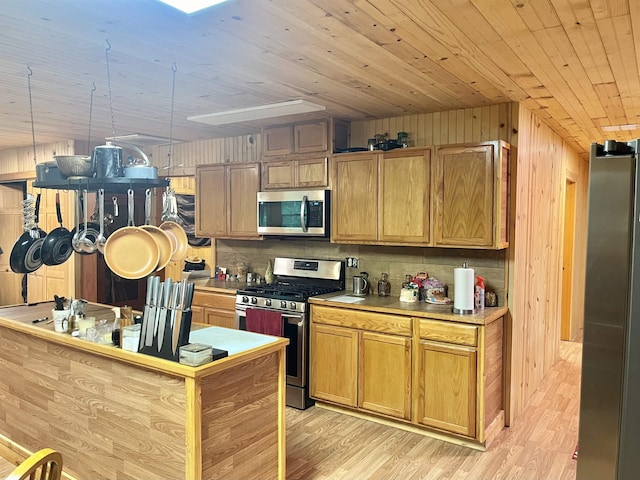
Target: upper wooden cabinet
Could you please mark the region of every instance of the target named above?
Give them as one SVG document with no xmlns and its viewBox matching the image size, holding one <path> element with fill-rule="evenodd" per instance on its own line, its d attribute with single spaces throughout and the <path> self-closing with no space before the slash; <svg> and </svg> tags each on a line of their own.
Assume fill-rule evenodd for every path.
<svg viewBox="0 0 640 480">
<path fill-rule="evenodd" d="M 361 153 L 340 155 L 333 158 L 332 175 L 332 241 L 340 243 L 368 243 L 402 245 L 428 245 L 430 241 L 430 196 L 431 152 L 429 148 L 395 150 L 383 153 Z"/>
<path fill-rule="evenodd" d="M 320 152 L 328 151 L 329 145 L 328 124 L 327 120 L 312 122 L 263 128 L 262 133 L 263 156 L 279 156 L 293 154 Z"/>
<path fill-rule="evenodd" d="M 433 187 L 434 228 L 435 246 L 444 246 L 482 248 L 504 248 L 508 246 L 508 181 L 509 149 L 506 143 L 497 141 L 471 145 L 438 147 L 434 164 Z"/>
<path fill-rule="evenodd" d="M 281 159 L 264 161 L 262 165 L 262 190 L 296 188 L 323 187 L 328 186 L 328 157 L 302 159 Z"/>
<path fill-rule="evenodd" d="M 201 237 L 254 239 L 260 237 L 257 232 L 257 193 L 260 189 L 260 163 L 233 163 L 221 165 L 201 165 L 196 167 L 196 235 Z"/>
<path fill-rule="evenodd" d="M 263 128 L 261 133 L 262 139 L 262 158 L 271 157 L 293 155 L 324 153 L 328 154 L 337 149 L 343 149 L 348 146 L 349 138 L 349 123 L 338 119 L 325 119 L 321 120 L 310 121 L 284 125 L 278 125 Z"/>
<path fill-rule="evenodd" d="M 335 242 L 348 243 L 374 243 L 377 239 L 377 207 L 378 171 L 378 154 L 372 153 L 346 154 L 332 158 L 332 167 L 331 240 Z"/>
</svg>

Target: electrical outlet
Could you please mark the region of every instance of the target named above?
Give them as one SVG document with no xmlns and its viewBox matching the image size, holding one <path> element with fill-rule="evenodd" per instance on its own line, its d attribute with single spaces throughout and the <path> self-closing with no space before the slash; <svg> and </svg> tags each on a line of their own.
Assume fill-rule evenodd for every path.
<svg viewBox="0 0 640 480">
<path fill-rule="evenodd" d="M 359 262 L 357 257 L 346 257 L 346 266 L 349 267 L 354 268 L 358 268 Z"/>
</svg>

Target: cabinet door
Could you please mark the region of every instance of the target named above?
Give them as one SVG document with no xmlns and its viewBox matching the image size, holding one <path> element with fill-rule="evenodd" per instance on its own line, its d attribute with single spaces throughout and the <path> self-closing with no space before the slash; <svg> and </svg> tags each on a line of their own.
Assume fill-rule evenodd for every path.
<svg viewBox="0 0 640 480">
<path fill-rule="evenodd" d="M 359 407 L 375 412 L 409 420 L 411 416 L 411 338 L 368 332 L 362 332 L 360 341 L 359 376 Z"/>
<path fill-rule="evenodd" d="M 328 151 L 328 125 L 327 121 L 322 121 L 318 122 L 308 123 L 294 125 L 294 153 L 306 153 L 324 151 Z"/>
<path fill-rule="evenodd" d="M 257 227 L 257 193 L 260 187 L 260 173 L 259 164 L 253 163 L 242 164 L 240 163 L 227 165 L 228 185 L 228 207 L 227 211 L 228 219 L 228 237 L 252 238 L 250 237 L 258 238 Z"/>
<path fill-rule="evenodd" d="M 191 309 L 192 311 L 191 323 L 205 323 L 204 308 L 200 306 L 192 305 Z"/>
<path fill-rule="evenodd" d="M 227 193 L 226 170 L 224 165 L 218 165 L 214 166 L 206 166 L 196 168 L 196 193 L 195 200 L 196 204 L 195 217 L 195 221 L 196 235 L 203 237 L 216 237 L 225 236 L 227 232 Z"/>
<path fill-rule="evenodd" d="M 310 331 L 310 395 L 314 398 L 353 407 L 357 407 L 358 338 L 358 331 L 350 329 L 316 324 L 312 323 Z"/>
<path fill-rule="evenodd" d="M 395 244 L 411 244 L 426 245 L 430 240 L 430 187 L 431 153 L 429 149 L 417 151 L 407 152 L 402 150 L 386 153 L 380 158 L 380 180 L 378 218 L 379 222 L 378 237 L 378 242 L 391 242 Z"/>
<path fill-rule="evenodd" d="M 416 379 L 414 384 L 417 389 L 417 408 L 415 420 L 419 423 L 471 437 L 476 437 L 476 377 L 477 365 L 476 360 L 477 354 L 474 348 L 421 340 L 418 347 L 417 357 Z"/>
<path fill-rule="evenodd" d="M 295 177 L 295 186 L 300 188 L 305 187 L 324 187 L 328 186 L 328 158 L 326 157 L 303 160 L 296 160 Z"/>
<path fill-rule="evenodd" d="M 204 323 L 211 325 L 216 326 L 234 329 L 237 329 L 235 318 L 235 312 L 233 311 L 219 309 L 213 308 L 204 308 Z"/>
<path fill-rule="evenodd" d="M 377 220 L 378 158 L 377 154 L 359 154 L 355 155 L 343 155 L 333 158 L 332 177 L 332 187 L 331 223 L 332 227 L 331 236 L 332 241 L 348 243 L 367 242 L 375 242 L 377 238 Z"/>
<path fill-rule="evenodd" d="M 272 156 L 285 155 L 293 153 L 293 128 L 289 125 L 284 126 L 270 127 L 262 130 L 263 154 L 265 156 Z"/>
<path fill-rule="evenodd" d="M 438 149 L 434 175 L 435 195 L 435 245 L 489 247 L 493 245 L 493 226 L 494 172 L 493 163 L 494 149 L 493 145 L 482 145 L 474 147 L 446 147 Z"/>
<path fill-rule="evenodd" d="M 273 189 L 292 188 L 295 184 L 294 170 L 295 164 L 291 161 L 271 161 L 262 163 L 262 188 L 266 190 Z"/>
</svg>

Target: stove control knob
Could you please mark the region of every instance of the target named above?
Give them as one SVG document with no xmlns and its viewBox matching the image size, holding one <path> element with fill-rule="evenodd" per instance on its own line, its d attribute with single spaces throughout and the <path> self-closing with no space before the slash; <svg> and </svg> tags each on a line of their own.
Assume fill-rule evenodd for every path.
<svg viewBox="0 0 640 480">
<path fill-rule="evenodd" d="M 290 309 L 295 310 L 296 308 L 296 303 L 294 302 L 290 302 L 289 307 L 290 305 Z"/>
<path fill-rule="evenodd" d="M 247 303 L 249 302 L 249 298 L 246 296 L 242 296 L 242 299 L 241 299 L 243 303 Z"/>
<path fill-rule="evenodd" d="M 287 304 L 287 302 L 283 300 L 283 301 L 280 302 L 281 309 L 282 308 L 286 308 Z"/>
<path fill-rule="evenodd" d="M 271 299 L 266 299 L 265 301 L 265 305 L 267 306 L 271 306 L 272 303 Z"/>
<path fill-rule="evenodd" d="M 257 299 L 256 297 L 252 297 L 251 300 L 251 304 L 255 304 L 253 305 L 257 304 Z"/>
</svg>

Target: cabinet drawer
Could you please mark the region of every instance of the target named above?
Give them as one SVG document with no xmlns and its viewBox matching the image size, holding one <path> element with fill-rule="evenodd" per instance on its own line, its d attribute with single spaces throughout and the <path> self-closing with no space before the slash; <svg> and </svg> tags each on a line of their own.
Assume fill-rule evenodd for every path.
<svg viewBox="0 0 640 480">
<path fill-rule="evenodd" d="M 235 295 L 229 295 L 213 292 L 206 292 L 195 290 L 193 298 L 193 304 L 197 306 L 208 307 L 212 307 L 229 310 L 235 310 Z"/>
<path fill-rule="evenodd" d="M 419 320 L 419 334 L 420 338 L 430 340 L 455 344 L 473 346 L 477 346 L 478 330 L 477 326 L 455 323 L 432 320 Z"/>
<path fill-rule="evenodd" d="M 314 323 L 341 326 L 370 331 L 408 336 L 412 334 L 412 321 L 410 317 L 405 317 L 397 315 L 391 315 L 348 309 L 312 305 L 311 312 L 311 318 Z"/>
</svg>

